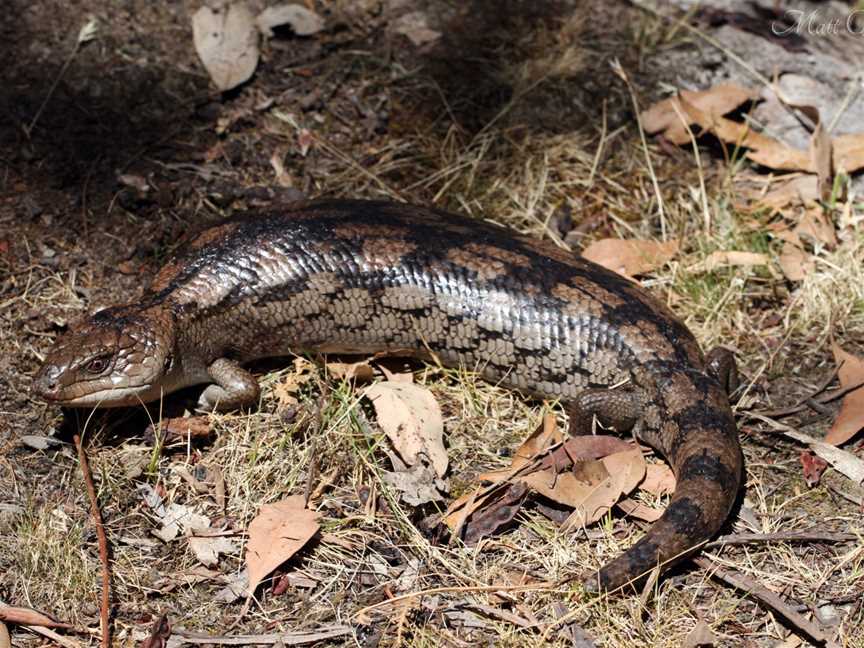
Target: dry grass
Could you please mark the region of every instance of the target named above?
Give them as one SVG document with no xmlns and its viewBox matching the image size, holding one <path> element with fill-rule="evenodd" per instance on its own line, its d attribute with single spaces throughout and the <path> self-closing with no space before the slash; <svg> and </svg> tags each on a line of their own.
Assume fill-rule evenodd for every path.
<svg viewBox="0 0 864 648">
<path fill-rule="evenodd" d="M 558 617 L 583 629 L 604 646 L 678 646 L 702 619 L 726 645 L 793 646 L 788 627 L 745 595 L 715 583 L 703 570 L 688 567 L 664 579 L 649 597 L 586 598 L 569 578 L 620 553 L 642 533 L 633 521 L 610 515 L 588 531 L 565 534 L 535 510 L 522 511 L 514 530 L 467 549 L 458 542 L 443 545 L 421 531 L 423 517 L 441 512 L 431 507 L 415 512 L 380 477 L 390 466 L 383 434 L 366 422 L 372 416 L 352 385 L 331 380 L 318 364 L 292 418 L 278 403 L 276 387 L 292 373 L 291 366 L 262 375 L 262 407 L 252 414 L 212 415 L 213 440 L 156 454 L 140 437 L 142 417 L 132 417 L 131 440 L 116 437 L 127 418 L 95 416 L 88 431 L 93 468 L 112 545 L 118 641 L 140 641 L 146 614 L 167 611 L 176 624 L 216 634 L 226 633 L 241 605 L 218 602 L 216 594 L 243 565 L 241 551 L 222 558 L 217 572 L 204 579 L 183 538 L 162 545 L 148 534 L 157 523 L 141 504 L 135 488 L 143 482 L 161 490 L 164 499 L 192 506 L 235 531 L 238 541 L 260 505 L 296 493 L 313 492 L 312 506 L 322 514 L 323 537 L 283 569 L 308 581 L 274 597 L 266 585 L 236 631 L 273 632 L 355 621 L 360 610 L 374 623 L 344 645 L 374 645 L 361 638 L 380 634 L 380 645 L 573 645 Z M 525 128 L 526 116 L 544 111 L 533 95 L 559 92 L 603 57 L 578 46 L 588 36 L 573 20 L 526 38 L 520 47 L 531 55 L 498 71 L 514 91 L 480 130 L 467 130 L 449 118 L 453 111 L 436 80 L 419 71 L 391 84 L 391 70 L 369 68 L 364 83 L 380 85 L 395 98 L 439 96 L 436 119 L 417 119 L 409 129 L 369 142 L 350 142 L 318 128 L 316 153 L 329 171 L 317 177 L 313 193 L 349 196 L 385 196 L 438 204 L 564 244 L 549 217 L 567 208 L 576 223 L 595 218 L 598 231 L 612 236 L 659 238 L 657 182 L 662 198 L 666 232 L 683 241 L 681 255 L 645 283 L 669 301 L 706 347 L 719 343 L 736 349 L 745 375 L 753 379 L 747 402 L 786 403 L 792 396 L 772 388 L 772 380 L 796 366 L 799 392 L 818 381 L 809 374 L 828 372 L 826 343 L 831 335 L 854 346 L 864 340 L 864 246 L 861 204 L 838 203 L 832 212 L 844 223 L 857 224 L 834 250 L 818 250 L 816 271 L 794 287 L 776 269 L 777 245 L 732 207 L 734 194 L 726 168 L 703 151 L 699 167 L 687 153 L 671 161 L 652 147 L 646 152 L 632 124 L 611 131 L 602 123 L 564 133 Z M 48 452 L 54 491 L 24 502 L 22 513 L 0 518 L 0 600 L 45 609 L 80 626 L 94 623 L 99 568 L 81 481 L 69 452 Z M 508 464 L 498 450 L 513 449 L 538 423 L 546 407 L 479 380 L 470 370 L 447 370 L 428 365 L 415 368 L 415 380 L 431 388 L 445 413 L 452 497 L 461 494 L 476 473 Z M 841 646 L 864 646 L 864 611 L 851 597 L 864 580 L 864 550 L 860 542 L 841 545 L 757 545 L 711 550 L 711 558 L 796 602 L 838 615 L 835 636 Z M 796 449 L 750 427 L 743 431 L 748 474 L 744 506 L 750 514 L 736 521 L 735 529 L 762 532 L 820 527 L 863 532 L 859 510 L 824 486 L 808 489 L 801 478 Z M 6 313 L 43 309 L 53 318 L 69 318 L 83 306 L 73 287 L 88 278 L 39 268 L 7 285 Z M 772 267 L 693 271 L 713 250 L 763 251 L 772 256 Z M 223 475 L 228 496 L 224 512 L 211 496 L 197 494 L 179 474 L 203 469 Z M 301 121 L 274 113 L 257 118 L 278 144 L 293 142 Z M 649 20 L 629 34 L 641 53 L 671 37 Z M 25 468 L 29 459 L 13 455 L 3 461 Z M 2 342 L 22 349 L 16 335 L 5 333 Z M 586 243 L 597 233 L 585 232 L 575 242 Z M 268 177 L 266 166 L 249 173 Z M 412 593 L 390 606 L 386 600 Z"/>
</svg>

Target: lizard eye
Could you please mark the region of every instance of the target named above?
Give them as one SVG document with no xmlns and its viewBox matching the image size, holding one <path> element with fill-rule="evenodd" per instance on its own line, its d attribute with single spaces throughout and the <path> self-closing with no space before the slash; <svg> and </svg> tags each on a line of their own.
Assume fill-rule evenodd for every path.
<svg viewBox="0 0 864 648">
<path fill-rule="evenodd" d="M 91 359 L 84 367 L 86 372 L 92 374 L 100 374 L 107 368 L 109 359 L 108 356 L 102 356 Z"/>
</svg>

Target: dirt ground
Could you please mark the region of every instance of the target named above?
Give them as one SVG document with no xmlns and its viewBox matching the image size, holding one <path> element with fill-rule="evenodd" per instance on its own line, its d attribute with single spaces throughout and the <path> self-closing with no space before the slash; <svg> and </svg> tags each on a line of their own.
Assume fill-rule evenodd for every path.
<svg viewBox="0 0 864 648">
<path fill-rule="evenodd" d="M 262 45 L 262 59 L 250 83 L 224 94 L 214 91 L 191 45 L 192 2 L 9 0 L 0 29 L 0 423 L 0 604 L 33 607 L 86 631 L 63 633 L 77 646 L 98 645 L 101 566 L 87 497 L 71 435 L 83 431 L 111 547 L 113 628 L 116 645 L 138 645 L 163 612 L 174 627 L 213 635 L 262 635 L 339 628 L 351 631 L 309 645 L 444 645 L 679 646 L 707 626 L 712 646 L 815 646 L 813 639 L 767 604 L 716 578 L 705 565 L 683 564 L 641 597 L 588 598 L 570 578 L 603 562 L 637 539 L 645 526 L 619 513 L 584 531 L 564 534 L 537 510 L 526 510 L 512 530 L 468 549 L 433 532 L 436 507 L 413 508 L 392 498 L 379 478 L 388 456 L 365 439 L 363 426 L 347 414 L 359 396 L 314 364 L 315 378 L 289 413 L 280 405 L 277 386 L 295 371 L 290 361 L 259 368 L 265 392 L 260 412 L 211 417 L 207 439 L 157 448 L 150 425 L 159 408 L 104 412 L 59 411 L 31 395 L 30 380 L 53 339 L 89 310 L 135 299 L 183 234 L 234 212 L 310 196 L 390 198 L 486 217 L 538 237 L 562 236 L 576 250 L 600 237 L 660 238 L 655 182 L 666 204 L 664 227 L 683 241 L 681 257 L 643 282 L 670 302 L 706 348 L 719 343 L 735 350 L 747 388 L 737 405 L 748 483 L 724 534 L 805 531 L 857 533 L 857 540 L 747 543 L 706 549 L 713 566 L 745 575 L 821 627 L 836 645 L 864 647 L 864 492 L 830 468 L 812 488 L 800 467 L 804 447 L 746 413 L 788 406 L 811 394 L 834 370 L 831 340 L 860 357 L 864 352 L 864 233 L 861 202 L 843 206 L 858 224 L 807 280 L 792 283 L 780 273 L 730 267 L 697 277 L 682 271 L 718 249 L 747 249 L 778 257 L 779 247 L 733 208 L 729 168 L 715 146 L 707 145 L 697 166 L 688 147 L 670 151 L 649 140 L 652 164 L 648 167 L 628 88 L 609 63 L 617 59 L 644 106 L 661 97 L 670 72 L 651 62 L 666 54 L 691 51 L 695 67 L 701 50 L 658 17 L 623 2 L 474 0 L 467 2 L 341 0 L 307 3 L 327 21 L 324 31 L 305 38 L 282 32 Z M 445 413 L 452 499 L 465 492 L 474 475 L 506 464 L 508 454 L 536 427 L 546 406 L 478 381 L 471 373 L 417 364 L 414 379 L 431 388 Z M 305 490 L 315 492 L 324 535 L 285 566 L 240 619 L 244 601 L 223 594 L 243 564 L 242 533 L 260 505 Z M 204 569 L 181 538 L 165 543 L 152 537 L 157 522 L 143 502 L 146 486 L 169 501 L 197 507 L 238 538 L 235 551 Z M 392 26 L 410 11 L 423 11 L 442 36 L 419 48 Z M 839 402 L 781 420 L 820 439 L 831 424 Z M 13 646 L 47 645 L 50 640 L 21 626 L 10 626 Z M 216 474 L 225 481 L 226 503 L 192 487 Z M 195 395 L 182 393 L 166 401 L 164 415 L 181 416 Z M 77 34 L 92 16 L 99 24 L 96 38 L 76 49 Z M 707 231 L 698 189 L 704 183 L 713 224 Z M 426 594 L 366 610 L 412 591 Z M 844 448 L 864 458 L 861 437 Z M 513 591 L 483 589 L 490 583 L 513 586 Z"/>
</svg>

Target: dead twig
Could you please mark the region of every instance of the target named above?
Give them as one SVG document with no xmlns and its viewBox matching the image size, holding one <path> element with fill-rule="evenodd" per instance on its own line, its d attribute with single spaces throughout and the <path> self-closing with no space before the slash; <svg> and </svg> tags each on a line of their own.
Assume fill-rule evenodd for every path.
<svg viewBox="0 0 864 648">
<path fill-rule="evenodd" d="M 83 644 L 68 637 L 62 635 L 49 628 L 41 626 L 22 626 L 27 630 L 44 637 L 54 642 L 58 645 L 64 648 L 84 648 Z"/>
<path fill-rule="evenodd" d="M 782 418 L 802 411 L 809 408 L 821 413 L 820 409 L 823 405 L 843 397 L 848 394 L 864 386 L 864 381 L 853 385 L 842 388 L 823 394 L 827 386 L 822 386 L 812 394 L 795 405 L 789 407 L 772 410 L 758 411 L 751 413 L 772 418 Z M 838 367 L 828 381 L 828 385 L 832 381 L 840 367 Z"/>
<path fill-rule="evenodd" d="M 707 570 L 711 576 L 744 592 L 778 614 L 816 643 L 827 648 L 840 648 L 822 628 L 819 624 L 809 620 L 791 607 L 778 595 L 744 575 L 725 570 L 706 557 L 697 557 L 692 560 L 701 567 Z"/>
<path fill-rule="evenodd" d="M 185 643 L 200 644 L 238 645 L 274 645 L 279 644 L 288 646 L 315 643 L 338 637 L 353 634 L 351 626 L 341 625 L 336 625 L 315 630 L 268 634 L 221 636 L 196 633 L 178 629 L 174 629 L 172 634 L 182 637 Z"/>
<path fill-rule="evenodd" d="M 719 538 L 707 544 L 705 548 L 711 548 L 723 546 L 775 542 L 818 542 L 839 543 L 857 540 L 859 536 L 852 533 L 832 532 L 822 532 L 814 530 L 801 531 L 766 533 L 762 534 L 754 533 L 730 534 Z"/>
<path fill-rule="evenodd" d="M 82 473 L 91 506 L 91 514 L 94 522 L 98 543 L 99 554 L 102 565 L 102 592 L 100 614 L 102 629 L 101 645 L 105 648 L 110 648 L 111 642 L 110 621 L 109 617 L 110 607 L 110 587 L 111 579 L 107 540 L 100 511 L 95 487 L 86 454 L 79 435 L 75 434 L 73 440 L 77 450 Z"/>
</svg>

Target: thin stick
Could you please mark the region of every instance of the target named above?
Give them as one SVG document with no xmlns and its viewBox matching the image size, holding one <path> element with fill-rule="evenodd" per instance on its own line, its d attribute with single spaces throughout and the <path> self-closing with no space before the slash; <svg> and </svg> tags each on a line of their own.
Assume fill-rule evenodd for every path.
<svg viewBox="0 0 864 648">
<path fill-rule="evenodd" d="M 100 612 L 102 629 L 101 647 L 110 648 L 111 638 L 109 614 L 110 608 L 110 587 L 111 579 L 107 540 L 90 467 L 79 435 L 75 434 L 73 438 L 74 443 L 77 449 L 82 472 L 91 507 L 91 515 L 93 519 L 97 536 L 99 553 L 102 564 L 102 587 L 101 608 Z"/>
<path fill-rule="evenodd" d="M 367 606 L 352 615 L 352 620 L 363 619 L 371 611 L 410 600 L 440 593 L 497 592 L 517 592 L 543 590 L 555 591 L 559 583 L 541 582 L 524 585 L 492 585 L 470 586 L 444 586 L 408 593 Z"/>
<path fill-rule="evenodd" d="M 763 416 L 770 418 L 781 418 L 813 407 L 812 403 L 819 405 L 823 405 L 843 397 L 852 392 L 864 387 L 864 381 L 853 385 L 833 391 L 818 397 L 809 397 L 797 405 L 787 408 L 782 409 L 757 412 L 751 412 L 752 414 Z"/>
<path fill-rule="evenodd" d="M 778 595 L 745 576 L 723 569 L 706 557 L 697 557 L 692 560 L 701 567 L 707 570 L 711 576 L 744 592 L 777 613 L 819 645 L 823 645 L 827 648 L 841 648 L 823 630 L 819 625 L 809 620 L 791 607 Z"/>
<path fill-rule="evenodd" d="M 820 532 L 815 530 L 801 531 L 766 533 L 762 534 L 750 533 L 732 534 L 720 537 L 705 546 L 709 548 L 722 546 L 774 542 L 823 542 L 838 543 L 856 540 L 860 537 L 853 533 L 831 532 Z"/>
<path fill-rule="evenodd" d="M 290 646 L 317 643 L 329 639 L 353 634 L 352 627 L 344 625 L 337 625 L 318 629 L 288 633 L 282 633 L 251 635 L 209 635 L 191 632 L 180 629 L 172 629 L 172 635 L 183 637 L 184 643 L 203 644 L 232 645 L 246 646 L 251 645 L 277 645 Z"/>
<path fill-rule="evenodd" d="M 21 626 L 27 630 L 45 637 L 53 641 L 60 646 L 64 648 L 83 648 L 83 645 L 79 642 L 73 639 L 64 636 L 49 628 L 41 626 Z"/>
</svg>

